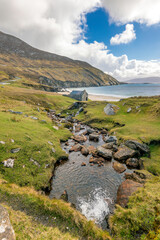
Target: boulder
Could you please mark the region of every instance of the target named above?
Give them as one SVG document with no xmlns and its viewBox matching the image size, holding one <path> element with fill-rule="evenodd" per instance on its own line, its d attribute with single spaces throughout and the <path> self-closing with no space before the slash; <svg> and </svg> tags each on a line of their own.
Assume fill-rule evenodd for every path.
<svg viewBox="0 0 160 240">
<path fill-rule="evenodd" d="M 0 205 L 0 239 L 5 240 L 15 240 L 16 238 L 15 239 L 15 234 L 12 226 L 10 222 L 9 215 L 7 211 L 4 207 Z"/>
<path fill-rule="evenodd" d="M 131 173 L 125 173 L 125 178 L 128 179 L 129 179 L 142 184 L 145 183 L 145 179 L 142 178 L 135 172 Z"/>
<path fill-rule="evenodd" d="M 81 150 L 82 155 L 83 155 L 87 156 L 89 153 L 89 151 L 87 147 L 83 146 Z"/>
<path fill-rule="evenodd" d="M 141 184 L 137 182 L 127 179 L 128 180 L 126 180 L 119 186 L 117 194 L 117 204 L 118 204 L 123 207 L 126 207 L 130 196 L 135 192 L 138 188 L 143 187 L 143 184 Z"/>
<path fill-rule="evenodd" d="M 76 145 L 72 146 L 70 150 L 68 151 L 70 152 L 74 152 L 72 151 L 76 152 L 81 151 L 82 147 L 80 144 L 74 144 Z"/>
<path fill-rule="evenodd" d="M 119 107 L 113 104 L 107 104 L 105 108 L 104 109 L 105 114 L 108 115 L 115 115 L 117 110 L 119 109 Z"/>
<path fill-rule="evenodd" d="M 104 142 L 108 143 L 113 142 L 116 144 L 117 143 L 117 139 L 116 136 L 105 136 L 104 138 Z"/>
<path fill-rule="evenodd" d="M 91 133 L 93 134 L 89 134 L 89 140 L 91 141 L 98 142 L 99 140 L 99 135 L 95 133 Z"/>
<path fill-rule="evenodd" d="M 127 147 L 120 147 L 116 153 L 114 155 L 114 159 L 115 159 L 121 162 L 127 162 L 125 161 L 129 158 L 131 158 L 136 155 L 136 151 L 131 149 Z"/>
<path fill-rule="evenodd" d="M 15 159 L 10 158 L 8 159 L 4 161 L 3 160 L 4 167 L 11 168 L 15 167 L 14 166 L 14 163 Z"/>
<path fill-rule="evenodd" d="M 113 162 L 113 166 L 114 170 L 118 172 L 119 173 L 123 173 L 126 169 L 126 167 L 122 164 L 118 162 Z"/>
<path fill-rule="evenodd" d="M 97 149 L 97 154 L 107 160 L 111 160 L 112 158 L 112 151 L 108 149 L 106 149 L 101 146 L 100 145 Z"/>
<path fill-rule="evenodd" d="M 102 147 L 106 149 L 110 149 L 114 151 L 114 152 L 118 151 L 118 146 L 113 143 L 115 142 L 111 142 L 109 143 L 103 144 Z"/>
<path fill-rule="evenodd" d="M 89 161 L 89 163 L 94 164 L 103 165 L 101 164 L 105 161 L 104 158 L 101 157 L 97 158 L 91 157 Z"/>
<path fill-rule="evenodd" d="M 134 169 L 139 168 L 139 159 L 135 158 L 129 158 L 126 162 L 127 167 L 133 169 L 131 168 L 136 168 Z"/>
<path fill-rule="evenodd" d="M 83 135 L 74 135 L 73 138 L 76 142 L 82 143 L 86 141 L 87 141 L 87 137 Z"/>
<path fill-rule="evenodd" d="M 136 150 L 140 152 L 140 154 L 143 154 L 141 155 L 145 154 L 149 154 L 150 150 L 148 146 L 145 144 L 139 143 L 138 141 L 132 140 L 127 140 L 125 143 L 126 146 L 134 150 Z"/>
</svg>

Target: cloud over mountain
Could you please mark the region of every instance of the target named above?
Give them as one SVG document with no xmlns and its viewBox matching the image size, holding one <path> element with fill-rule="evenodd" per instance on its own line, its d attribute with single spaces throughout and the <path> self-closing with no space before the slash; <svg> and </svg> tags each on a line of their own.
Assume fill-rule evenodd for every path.
<svg viewBox="0 0 160 240">
<path fill-rule="evenodd" d="M 18 37 L 22 39 L 33 46 L 41 49 L 73 58 L 86 61 L 119 79 L 122 80 L 139 76 L 144 77 L 151 73 L 153 77 L 160 73 L 160 61 L 148 61 L 128 60 L 128 56 L 124 55 L 117 57 L 112 54 L 104 43 L 99 42 L 87 43 L 85 36 L 85 30 L 87 29 L 86 20 L 86 14 L 94 11 L 100 7 L 104 7 L 109 14 L 112 22 L 116 22 L 118 24 L 126 24 L 126 30 L 119 36 L 115 37 L 114 41 L 123 43 L 132 39 L 135 37 L 134 30 L 129 22 L 136 21 L 150 25 L 160 22 L 160 16 L 159 14 L 160 4 L 159 0 L 152 1 L 150 0 L 138 0 L 132 1 L 124 0 L 120 1 L 116 0 L 75 0 L 61 0 L 57 1 L 49 0 L 0 0 L 0 30 Z"/>
</svg>

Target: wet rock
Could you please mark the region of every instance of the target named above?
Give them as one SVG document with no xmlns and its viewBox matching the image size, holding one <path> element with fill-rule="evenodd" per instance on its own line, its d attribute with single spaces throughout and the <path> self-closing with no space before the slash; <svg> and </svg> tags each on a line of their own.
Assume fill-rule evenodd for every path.
<svg viewBox="0 0 160 240">
<path fill-rule="evenodd" d="M 113 166 L 114 170 L 118 172 L 118 173 L 122 173 L 126 170 L 125 166 L 118 162 L 113 162 Z"/>
<path fill-rule="evenodd" d="M 88 147 L 89 153 L 90 154 L 94 154 L 96 152 L 96 148 L 94 146 L 90 146 Z"/>
<path fill-rule="evenodd" d="M 64 201 L 68 202 L 68 194 L 66 190 L 64 192 L 60 197 L 60 199 L 62 199 Z"/>
<path fill-rule="evenodd" d="M 15 239 L 15 234 L 12 226 L 10 222 L 9 215 L 7 211 L 4 207 L 0 205 L 0 239 L 3 240 L 15 240 L 16 238 Z"/>
<path fill-rule="evenodd" d="M 130 113 L 132 110 L 132 108 L 128 108 L 127 111 L 127 113 Z"/>
<path fill-rule="evenodd" d="M 118 151 L 118 146 L 113 143 L 115 142 L 109 142 L 111 143 L 107 143 L 101 146 L 106 149 L 110 149 L 114 151 L 114 152 Z"/>
<path fill-rule="evenodd" d="M 127 162 L 125 161 L 129 158 L 131 158 L 136 155 L 136 151 L 133 150 L 127 147 L 120 147 L 116 153 L 114 155 L 114 159 L 115 159 L 121 162 Z"/>
<path fill-rule="evenodd" d="M 133 168 L 139 168 L 139 159 L 135 158 L 129 158 L 126 162 L 127 167 L 132 169 Z"/>
<path fill-rule="evenodd" d="M 87 134 L 86 132 L 87 135 L 91 134 L 95 132 L 96 131 L 90 128 L 88 129 L 87 130 Z"/>
<path fill-rule="evenodd" d="M 115 115 L 117 110 L 119 109 L 119 107 L 113 104 L 107 104 L 107 105 L 104 109 L 105 114 L 108 115 Z"/>
<path fill-rule="evenodd" d="M 143 184 L 145 183 L 145 179 L 143 179 L 135 172 L 131 173 L 125 173 L 125 178 L 128 179 L 129 179 L 136 182 Z"/>
<path fill-rule="evenodd" d="M 83 135 L 74 135 L 73 139 L 78 142 L 81 143 L 85 142 L 86 140 L 87 142 L 87 137 Z"/>
<path fill-rule="evenodd" d="M 138 188 L 143 187 L 143 184 L 141 184 L 137 182 L 127 179 L 128 180 L 126 180 L 119 186 L 117 194 L 117 204 L 118 204 L 123 207 L 126 207 L 130 196 L 135 192 Z"/>
<path fill-rule="evenodd" d="M 86 166 L 86 163 L 84 162 L 82 162 L 81 166 Z"/>
<path fill-rule="evenodd" d="M 89 135 L 89 140 L 91 141 L 98 142 L 99 140 L 99 136 L 100 135 L 96 134 L 93 133 Z"/>
<path fill-rule="evenodd" d="M 125 143 L 126 146 L 134 150 L 136 150 L 140 152 L 140 154 L 149 154 L 150 150 L 148 146 L 145 144 L 139 143 L 138 141 L 132 140 L 127 140 Z"/>
<path fill-rule="evenodd" d="M 11 153 L 17 153 L 22 149 L 19 148 L 15 148 L 17 149 L 11 149 Z"/>
<path fill-rule="evenodd" d="M 100 147 L 97 148 L 97 154 L 107 160 L 111 160 L 112 158 L 112 151 L 108 149 L 106 149 L 100 146 Z"/>
<path fill-rule="evenodd" d="M 70 152 L 74 152 L 72 151 L 76 152 L 81 151 L 82 147 L 82 145 L 78 144 L 74 144 L 76 145 L 72 146 L 70 150 L 68 151 Z"/>
<path fill-rule="evenodd" d="M 116 144 L 117 142 L 117 137 L 115 136 L 105 136 L 104 138 L 104 142 L 108 143 L 113 142 Z"/>
<path fill-rule="evenodd" d="M 89 153 L 89 151 L 87 147 L 83 146 L 81 150 L 82 155 L 83 155 L 87 156 Z"/>
<path fill-rule="evenodd" d="M 81 129 L 81 125 L 79 124 L 75 126 L 75 132 L 79 132 Z"/>
<path fill-rule="evenodd" d="M 99 158 L 91 157 L 89 161 L 89 163 L 94 164 L 101 164 L 105 161 L 104 158 L 100 157 Z"/>
<path fill-rule="evenodd" d="M 10 158 L 8 159 L 4 161 L 3 160 L 4 167 L 11 168 L 15 167 L 14 166 L 14 163 L 15 159 Z"/>
</svg>

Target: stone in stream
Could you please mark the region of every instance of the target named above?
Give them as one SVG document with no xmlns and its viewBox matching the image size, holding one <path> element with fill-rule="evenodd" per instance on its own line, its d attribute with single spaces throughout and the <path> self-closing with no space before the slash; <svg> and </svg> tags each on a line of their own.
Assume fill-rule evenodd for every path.
<svg viewBox="0 0 160 240">
<path fill-rule="evenodd" d="M 117 142 L 117 137 L 115 136 L 105 136 L 104 138 L 104 142 L 108 143 L 113 142 L 116 144 Z"/>
<path fill-rule="evenodd" d="M 136 150 L 140 152 L 140 154 L 149 154 L 150 152 L 150 151 L 149 147 L 145 144 L 139 143 L 138 141 L 132 140 L 127 140 L 125 143 L 126 146 L 134 150 Z"/>
<path fill-rule="evenodd" d="M 113 143 L 115 142 L 108 142 L 110 143 L 106 143 L 101 146 L 106 149 L 110 149 L 114 151 L 114 152 L 118 151 L 118 146 Z"/>
<path fill-rule="evenodd" d="M 113 166 L 114 170 L 118 172 L 119 173 L 123 173 L 126 169 L 126 167 L 122 164 L 118 162 L 113 162 Z"/>
<path fill-rule="evenodd" d="M 79 124 L 75 126 L 75 132 L 79 132 L 81 129 L 81 125 Z"/>
<path fill-rule="evenodd" d="M 4 167 L 11 168 L 15 167 L 14 166 L 14 163 L 15 159 L 10 158 L 8 159 L 4 161 L 3 160 Z"/>
<path fill-rule="evenodd" d="M 69 152 L 74 152 L 72 151 L 76 152 L 81 151 L 82 147 L 82 144 L 81 146 L 78 142 L 78 144 L 76 144 L 70 148 L 72 149 L 69 150 Z"/>
<path fill-rule="evenodd" d="M 94 154 L 96 152 L 96 148 L 94 146 L 90 146 L 88 147 L 89 153 L 90 154 Z"/>
<path fill-rule="evenodd" d="M 10 221 L 8 212 L 4 207 L 0 205 L 0 239 L 3 240 L 14 240 L 16 239 L 14 231 Z"/>
<path fill-rule="evenodd" d="M 17 153 L 22 149 L 19 148 L 15 148 L 17 149 L 11 149 L 11 153 Z"/>
<path fill-rule="evenodd" d="M 131 158 L 127 159 L 126 163 L 127 167 L 132 169 L 133 168 L 139 168 L 140 166 L 140 160 L 136 158 Z"/>
<path fill-rule="evenodd" d="M 87 147 L 83 146 L 81 150 L 82 155 L 83 155 L 87 156 L 89 153 L 89 151 Z"/>
<path fill-rule="evenodd" d="M 97 158 L 91 157 L 89 161 L 89 163 L 94 164 L 98 164 L 103 165 L 101 164 L 105 161 L 104 158 L 101 157 Z"/>
<path fill-rule="evenodd" d="M 73 138 L 74 140 L 80 143 L 82 143 L 86 141 L 87 141 L 87 137 L 83 135 L 74 135 Z"/>
<path fill-rule="evenodd" d="M 106 149 L 101 146 L 97 147 L 97 154 L 107 160 L 111 160 L 112 158 L 112 151 L 108 149 Z"/>
<path fill-rule="evenodd" d="M 130 196 L 135 192 L 138 188 L 143 187 L 143 184 L 141 184 L 137 182 L 127 179 L 128 180 L 126 180 L 119 186 L 117 194 L 117 204 L 118 204 L 123 207 L 126 207 Z"/>
<path fill-rule="evenodd" d="M 81 166 L 86 166 L 86 163 L 84 162 L 82 162 Z"/>
<path fill-rule="evenodd" d="M 99 135 L 96 133 L 91 133 L 93 134 L 89 134 L 89 140 L 91 141 L 98 142 L 99 140 Z"/>
<path fill-rule="evenodd" d="M 116 153 L 114 155 L 114 159 L 119 160 L 117 161 L 123 162 L 125 163 L 128 158 L 130 158 L 134 157 L 137 153 L 136 151 L 131 149 L 127 147 L 120 147 Z"/>
</svg>

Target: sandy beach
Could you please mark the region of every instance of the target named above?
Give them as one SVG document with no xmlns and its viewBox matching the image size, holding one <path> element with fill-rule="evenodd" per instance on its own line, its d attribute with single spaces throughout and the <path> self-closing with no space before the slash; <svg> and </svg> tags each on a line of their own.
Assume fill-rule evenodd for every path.
<svg viewBox="0 0 160 240">
<path fill-rule="evenodd" d="M 89 94 L 89 99 L 93 101 L 109 101 L 116 102 L 120 100 L 122 98 L 113 96 L 98 95 Z M 63 95 L 69 95 L 70 92 L 58 92 L 58 94 Z"/>
</svg>

